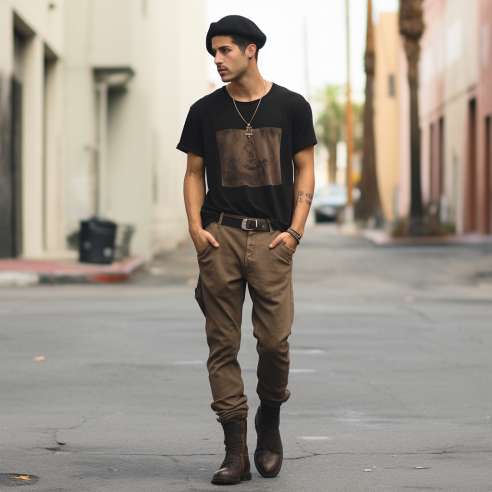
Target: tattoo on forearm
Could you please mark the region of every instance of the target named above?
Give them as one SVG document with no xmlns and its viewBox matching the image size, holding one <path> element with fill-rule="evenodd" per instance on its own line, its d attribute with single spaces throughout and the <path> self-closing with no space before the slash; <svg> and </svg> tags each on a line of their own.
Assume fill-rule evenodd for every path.
<svg viewBox="0 0 492 492">
<path fill-rule="evenodd" d="M 312 202 L 313 195 L 314 194 L 305 192 L 299 191 L 296 194 L 296 203 L 305 202 L 309 204 L 313 203 Z"/>
</svg>

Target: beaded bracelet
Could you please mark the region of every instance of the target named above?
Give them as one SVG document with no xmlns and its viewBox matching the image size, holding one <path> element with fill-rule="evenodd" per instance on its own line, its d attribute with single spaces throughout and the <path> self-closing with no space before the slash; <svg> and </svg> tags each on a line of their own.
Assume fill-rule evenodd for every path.
<svg viewBox="0 0 492 492">
<path fill-rule="evenodd" d="M 299 241 L 301 240 L 302 236 L 303 235 L 291 227 L 289 227 L 288 230 L 289 231 L 295 236 L 299 239 Z"/>
<path fill-rule="evenodd" d="M 293 234 L 290 230 L 285 231 L 295 240 L 298 245 L 300 241 L 299 240 L 297 236 Z"/>
<path fill-rule="evenodd" d="M 289 227 L 286 232 L 290 234 L 296 241 L 299 244 L 302 237 L 302 235 L 291 227 Z"/>
</svg>

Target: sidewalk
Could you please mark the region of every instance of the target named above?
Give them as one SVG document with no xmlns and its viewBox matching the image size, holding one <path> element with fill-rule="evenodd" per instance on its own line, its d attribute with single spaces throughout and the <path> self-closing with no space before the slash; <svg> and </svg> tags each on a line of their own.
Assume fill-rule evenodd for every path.
<svg viewBox="0 0 492 492">
<path fill-rule="evenodd" d="M 337 230 L 344 236 L 353 236 L 365 238 L 377 246 L 389 246 L 387 247 L 399 246 L 475 246 L 473 245 L 486 246 L 492 248 L 492 235 L 473 234 L 455 235 L 431 236 L 414 236 L 392 237 L 386 230 L 376 229 L 367 229 L 358 227 L 355 225 L 343 225 L 338 226 Z"/>
<path fill-rule="evenodd" d="M 12 259 L 0 260 L 0 286 L 21 286 L 41 284 L 112 283 L 126 282 L 144 263 L 144 259 L 140 257 L 128 257 L 109 265 L 89 264 L 81 263 L 75 260 L 44 260 Z"/>
</svg>

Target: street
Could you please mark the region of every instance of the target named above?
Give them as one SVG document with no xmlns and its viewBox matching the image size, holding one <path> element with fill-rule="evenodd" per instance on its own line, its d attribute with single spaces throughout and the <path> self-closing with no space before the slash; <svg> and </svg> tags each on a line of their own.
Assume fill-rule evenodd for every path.
<svg viewBox="0 0 492 492">
<path fill-rule="evenodd" d="M 291 338 L 290 400 L 282 407 L 281 424 L 286 461 L 278 478 L 263 479 L 252 466 L 253 480 L 225 490 L 301 492 L 442 490 L 447 492 L 492 491 L 492 246 L 376 247 L 364 238 L 337 234 L 336 226 L 310 226 L 295 256 L 295 321 Z M 211 397 L 205 364 L 208 350 L 200 311 L 192 296 L 197 271 L 193 249 L 188 243 L 157 260 L 127 284 L 94 286 L 66 285 L 0 289 L 0 491 L 19 484 L 27 491 L 48 492 L 213 491 L 210 478 L 223 459 L 223 434 L 210 408 Z M 252 457 L 256 438 L 252 418 L 256 409 L 256 350 L 249 313 L 249 298 L 245 306 L 240 360 L 250 405 L 248 445 Z M 35 475 L 31 480 L 13 479 L 11 473 Z"/>
</svg>

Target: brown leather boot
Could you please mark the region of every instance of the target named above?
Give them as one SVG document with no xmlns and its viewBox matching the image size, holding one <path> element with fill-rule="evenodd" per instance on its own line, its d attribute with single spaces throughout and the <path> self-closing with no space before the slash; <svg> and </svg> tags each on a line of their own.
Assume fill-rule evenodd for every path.
<svg viewBox="0 0 492 492">
<path fill-rule="evenodd" d="M 280 408 L 269 406 L 262 402 L 256 413 L 255 420 L 255 426 L 257 433 L 257 446 L 254 455 L 254 460 L 257 470 L 263 477 L 270 478 L 277 476 L 280 471 L 283 460 L 283 450 L 281 438 L 279 430 L 279 416 Z"/>
<path fill-rule="evenodd" d="M 224 460 L 219 468 L 215 473 L 211 482 L 218 485 L 228 485 L 251 479 L 250 464 L 248 455 L 247 440 L 247 419 L 228 421 L 230 422 L 222 423 L 225 438 L 224 441 L 226 453 Z"/>
</svg>

